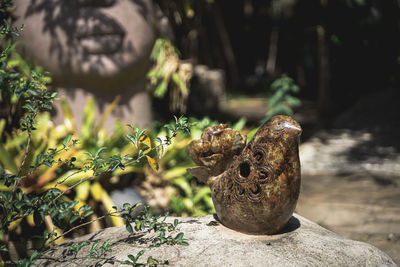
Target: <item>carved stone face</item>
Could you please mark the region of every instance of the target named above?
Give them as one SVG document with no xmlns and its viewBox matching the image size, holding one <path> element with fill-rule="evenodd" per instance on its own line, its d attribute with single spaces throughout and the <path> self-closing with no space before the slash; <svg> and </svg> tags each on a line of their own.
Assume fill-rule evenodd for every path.
<svg viewBox="0 0 400 267">
<path fill-rule="evenodd" d="M 122 83 L 129 84 L 139 76 L 143 76 L 150 64 L 149 57 L 155 38 L 153 25 L 155 20 L 155 9 L 151 1 L 141 0 L 71 0 L 67 1 L 45 0 L 15 0 L 13 14 L 17 19 L 14 24 L 18 26 L 24 23 L 27 27 L 21 32 L 20 43 L 20 50 L 25 59 L 33 58 L 34 62 L 51 72 L 57 85 L 65 87 L 75 87 L 110 88 L 116 83 L 123 87 Z"/>
</svg>

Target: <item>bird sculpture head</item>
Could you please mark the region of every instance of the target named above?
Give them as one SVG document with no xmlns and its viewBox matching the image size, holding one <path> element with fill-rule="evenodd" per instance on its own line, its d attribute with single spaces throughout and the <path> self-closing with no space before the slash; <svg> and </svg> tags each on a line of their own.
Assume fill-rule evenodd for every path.
<svg viewBox="0 0 400 267">
<path fill-rule="evenodd" d="M 300 126 L 295 120 L 287 116 L 279 115 L 272 118 L 261 126 L 247 145 L 245 145 L 245 138 L 238 132 L 224 125 L 206 128 L 200 140 L 193 141 L 189 146 L 189 154 L 198 166 L 187 170 L 210 186 L 213 201 L 218 218 L 225 226 L 241 232 L 252 234 L 273 234 L 282 230 L 294 212 L 299 194 L 300 188 L 300 164 L 298 152 L 299 139 L 302 131 Z"/>
</svg>

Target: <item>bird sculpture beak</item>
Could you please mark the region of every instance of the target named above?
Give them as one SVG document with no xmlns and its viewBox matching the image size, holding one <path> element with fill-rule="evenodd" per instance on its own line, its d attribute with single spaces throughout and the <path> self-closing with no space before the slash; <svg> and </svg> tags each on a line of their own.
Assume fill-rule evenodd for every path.
<svg viewBox="0 0 400 267">
<path fill-rule="evenodd" d="M 284 129 L 288 129 L 288 131 L 292 132 L 299 135 L 303 132 L 302 131 L 301 127 L 297 124 L 293 124 L 293 123 L 286 121 L 288 122 L 284 122 L 284 126 L 283 124 Z"/>
</svg>

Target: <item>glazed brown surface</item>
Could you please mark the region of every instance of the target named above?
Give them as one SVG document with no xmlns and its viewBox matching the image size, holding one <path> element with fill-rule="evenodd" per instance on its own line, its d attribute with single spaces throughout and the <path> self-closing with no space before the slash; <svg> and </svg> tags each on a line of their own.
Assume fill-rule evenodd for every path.
<svg viewBox="0 0 400 267">
<path fill-rule="evenodd" d="M 193 141 L 189 147 L 190 155 L 199 167 L 188 169 L 190 173 L 207 183 L 211 187 L 213 201 L 219 220 L 226 226 L 241 232 L 253 234 L 273 234 L 282 229 L 290 218 L 296 206 L 300 188 L 300 165 L 298 153 L 298 143 L 301 129 L 298 123 L 288 116 L 277 115 L 261 126 L 249 143 L 245 147 L 242 141 L 246 139 L 238 132 L 223 125 L 205 128 L 201 139 Z"/>
<path fill-rule="evenodd" d="M 187 169 L 189 172 L 206 183 L 210 176 L 217 176 L 226 170 L 232 162 L 234 156 L 239 155 L 245 146 L 245 142 L 246 138 L 237 131 L 231 128 L 228 128 L 226 124 L 218 124 L 220 125 L 205 128 L 202 134 L 201 139 L 192 141 L 189 146 L 189 155 L 199 167 Z"/>
</svg>

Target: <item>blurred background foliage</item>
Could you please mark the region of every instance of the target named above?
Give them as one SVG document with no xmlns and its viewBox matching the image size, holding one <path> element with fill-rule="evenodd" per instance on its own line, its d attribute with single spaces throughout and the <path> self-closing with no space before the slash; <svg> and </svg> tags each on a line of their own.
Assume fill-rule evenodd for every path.
<svg viewBox="0 0 400 267">
<path fill-rule="evenodd" d="M 151 70 L 146 74 L 152 86 L 154 87 L 153 94 L 156 98 L 164 98 L 169 88 L 170 96 L 169 110 L 172 112 L 186 113 L 187 103 L 187 99 L 189 95 L 189 84 L 193 74 L 193 68 L 192 64 L 183 61 L 179 59 L 180 53 L 170 40 L 163 38 L 158 38 L 155 43 L 152 51 L 150 57 L 155 63 Z"/>
<path fill-rule="evenodd" d="M 237 1 L 221 0 L 204 0 L 200 1 L 188 0 L 173 1 L 169 0 L 156 0 L 168 17 L 174 31 L 176 48 L 181 52 L 182 58 L 189 59 L 195 64 L 203 64 L 213 68 L 220 68 L 225 71 L 227 78 L 227 95 L 267 95 L 271 84 L 284 73 L 291 78 L 301 89 L 297 97 L 315 102 L 320 120 L 317 123 L 329 124 L 330 119 L 339 112 L 348 107 L 362 95 L 384 88 L 399 85 L 400 69 L 400 19 L 400 1 L 392 0 L 385 1 L 379 0 L 312 0 L 308 1 L 290 0 L 241 0 Z"/>
</svg>

